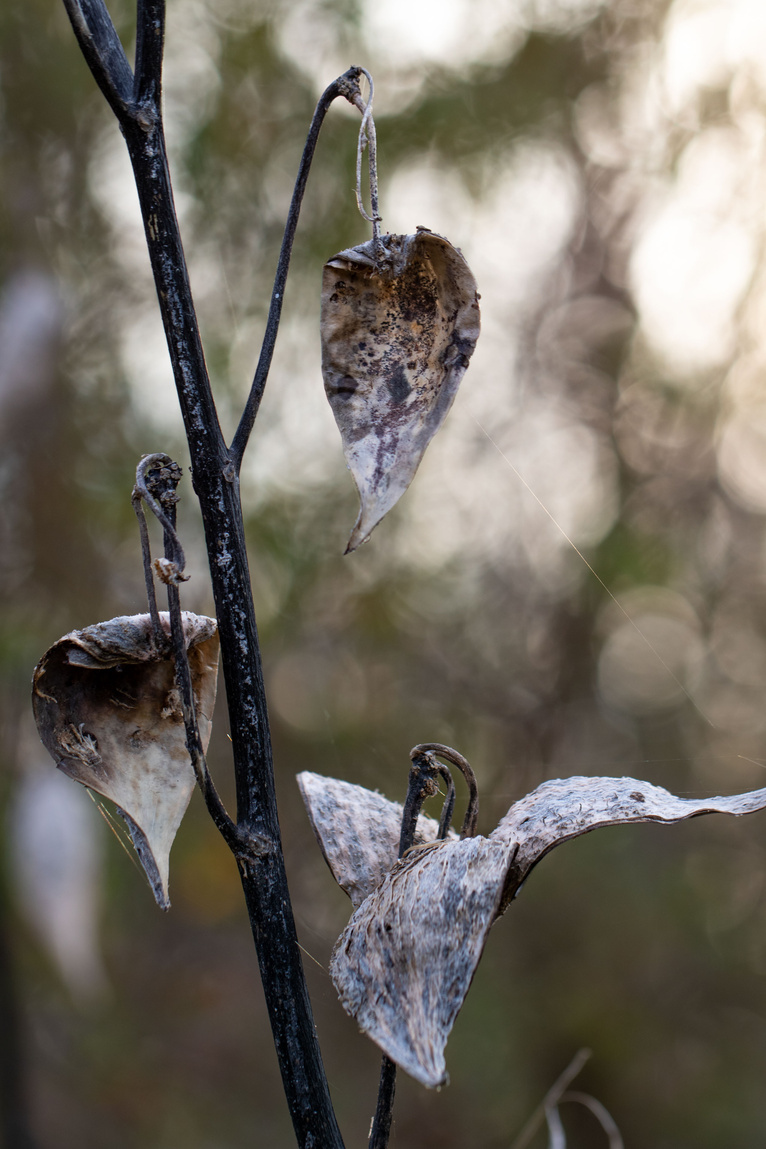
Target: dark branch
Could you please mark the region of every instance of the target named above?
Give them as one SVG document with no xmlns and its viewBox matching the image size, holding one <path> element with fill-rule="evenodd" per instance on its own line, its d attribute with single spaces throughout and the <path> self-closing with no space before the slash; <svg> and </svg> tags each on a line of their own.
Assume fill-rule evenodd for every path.
<svg viewBox="0 0 766 1149">
<path fill-rule="evenodd" d="M 246 550 L 238 476 L 222 436 L 203 353 L 171 187 L 159 99 L 162 38 L 157 32 L 163 7 L 159 0 L 145 0 L 139 9 L 139 73 L 133 98 L 132 76 L 108 54 L 109 30 L 96 34 L 82 13 L 106 12 L 96 0 L 65 0 L 82 49 L 120 122 L 133 167 L 154 279 L 190 452 L 193 483 L 201 508 L 220 638 L 236 779 L 238 832 L 272 846 L 265 854 L 252 850 L 239 866 L 287 1102 L 300 1149 L 342 1149 L 343 1144 L 331 1103 L 306 986 L 288 890 L 278 820 L 267 707 Z M 239 437 L 240 461 L 260 398 L 257 386 Z M 353 99 L 354 86 L 353 75 L 336 81 L 337 93 Z M 273 343 L 284 285 L 282 281 L 269 337 Z M 286 272 L 291 237 L 280 266 Z M 256 381 L 262 390 L 265 372 Z M 171 553 L 178 553 L 171 537 Z M 268 366 L 270 350 L 262 360 Z"/>
<path fill-rule="evenodd" d="M 359 79 L 363 69 L 353 67 L 327 87 L 317 103 L 302 156 L 285 227 L 275 278 L 264 337 L 255 374 L 246 406 L 231 444 L 230 453 L 234 468 L 239 471 L 244 453 L 260 404 L 270 368 L 281 315 L 285 287 L 296 229 L 309 173 L 321 127 L 331 103 L 341 95 L 354 105 L 360 96 Z"/>
<path fill-rule="evenodd" d="M 448 830 L 455 799 L 455 791 L 449 771 L 438 762 L 425 746 L 418 746 L 411 753 L 412 765 L 410 769 L 407 795 L 403 810 L 398 856 L 402 857 L 413 844 L 418 818 L 425 800 L 438 792 L 437 776 L 441 776 L 448 781 L 448 789 L 440 824 L 438 837 L 442 839 Z M 377 1103 L 370 1134 L 368 1149 L 386 1149 L 389 1140 L 392 1121 L 396 1079 L 396 1064 L 384 1054 L 381 1065 Z"/>
<path fill-rule="evenodd" d="M 450 828 L 456 799 L 456 792 L 454 782 L 450 771 L 445 767 L 437 763 L 441 775 L 447 785 L 447 791 L 440 819 L 437 837 L 438 840 L 444 840 Z"/>
<path fill-rule="evenodd" d="M 140 493 L 134 488 L 131 500 L 133 508 L 138 520 L 142 552 L 145 585 L 155 644 L 158 650 L 162 650 L 166 643 L 165 635 L 161 625 L 155 591 L 148 531 Z"/>
<path fill-rule="evenodd" d="M 396 1063 L 383 1054 L 381 1065 L 377 1104 L 370 1133 L 368 1149 L 385 1149 L 388 1145 L 392 1123 L 397 1069 Z"/>
<path fill-rule="evenodd" d="M 136 105 L 143 105 L 148 99 L 159 106 L 161 92 L 165 23 L 165 0 L 137 0 L 137 29 L 134 90 L 133 97 Z"/>
<path fill-rule="evenodd" d="M 63 0 L 76 37 L 88 65 L 98 85 L 117 117 L 121 120 L 129 111 L 133 96 L 133 73 L 118 35 L 103 0 Z"/>
</svg>

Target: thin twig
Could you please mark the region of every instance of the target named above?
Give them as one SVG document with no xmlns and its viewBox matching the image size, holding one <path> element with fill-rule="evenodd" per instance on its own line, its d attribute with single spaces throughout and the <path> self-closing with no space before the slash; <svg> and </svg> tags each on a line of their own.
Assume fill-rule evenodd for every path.
<svg viewBox="0 0 766 1149">
<path fill-rule="evenodd" d="M 181 468 L 163 453 L 143 457 L 138 466 L 133 498 L 134 504 L 144 501 L 163 526 L 165 557 L 173 568 L 172 573 L 162 572 L 167 589 L 172 649 L 176 680 L 186 734 L 186 744 L 197 781 L 212 819 L 236 857 L 244 858 L 263 855 L 271 848 L 265 836 L 255 835 L 236 825 L 226 810 L 218 794 L 208 768 L 196 713 L 192 676 L 183 625 L 178 584 L 183 578 L 184 555 L 176 529 L 177 486 L 181 478 Z M 142 542 L 146 527 L 144 522 Z"/>
<path fill-rule="evenodd" d="M 185 567 L 185 555 L 175 527 L 175 485 L 158 498 L 153 492 L 159 490 L 157 480 L 164 470 L 177 466 L 166 454 L 157 453 L 143 456 L 138 465 L 133 496 L 144 500 L 160 523 L 166 536 L 166 558 L 173 562 L 178 569 L 178 576 L 182 575 Z M 178 478 L 180 481 L 180 468 L 178 468 Z M 151 472 L 159 472 L 152 476 Z M 167 554 L 169 548 L 172 553 Z"/>
<path fill-rule="evenodd" d="M 444 801 L 437 834 L 437 840 L 444 840 L 450 828 L 456 799 L 456 791 L 453 778 L 448 768 L 437 762 L 438 769 L 441 775 L 447 783 L 447 793 Z"/>
<path fill-rule="evenodd" d="M 602 1103 L 595 1098 L 587 1094 L 574 1091 L 568 1091 L 561 1096 L 560 1103 L 573 1102 L 580 1104 L 587 1108 L 599 1122 L 607 1136 L 608 1142 L 608 1149 L 624 1149 L 624 1143 L 617 1125 L 611 1115 Z"/>
<path fill-rule="evenodd" d="M 376 1110 L 371 1124 L 368 1149 L 386 1149 L 389 1140 L 392 1122 L 397 1070 L 396 1064 L 384 1054 L 381 1061 L 381 1066 Z"/>
<path fill-rule="evenodd" d="M 479 804 L 478 787 L 475 775 L 467 760 L 458 752 L 452 748 L 443 744 L 431 743 L 417 745 L 411 752 L 411 758 L 421 755 L 438 755 L 455 765 L 462 773 L 468 786 L 469 792 L 469 800 L 465 815 L 460 837 L 464 839 L 475 835 L 478 821 Z"/>
<path fill-rule="evenodd" d="M 191 672 L 183 627 L 178 586 L 169 582 L 167 588 L 172 648 L 175 667 L 175 673 L 186 734 L 186 744 L 196 778 L 212 820 L 237 859 L 245 860 L 266 855 L 272 850 L 272 843 L 264 836 L 239 826 L 233 821 L 223 805 L 208 768 L 197 720 Z"/>
<path fill-rule="evenodd" d="M 149 535 L 142 500 L 141 494 L 134 489 L 131 499 L 133 508 L 138 520 L 142 552 L 145 585 L 155 644 L 158 650 L 162 650 L 166 643 L 166 635 L 161 625 L 156 597 L 152 567 Z"/>
<path fill-rule="evenodd" d="M 415 753 L 422 748 L 418 747 L 411 754 L 412 764 L 410 768 L 407 795 L 403 809 L 398 854 L 399 859 L 413 844 L 419 815 L 425 800 L 436 795 L 439 791 L 436 779 L 441 773 L 438 763 L 427 753 Z"/>
<path fill-rule="evenodd" d="M 577 1076 L 591 1056 L 591 1051 L 583 1047 L 575 1056 L 563 1072 L 550 1088 L 541 1102 L 530 1117 L 513 1143 L 510 1149 L 527 1149 L 537 1131 L 546 1117 L 546 1112 L 557 1104 L 569 1085 Z"/>
<path fill-rule="evenodd" d="M 411 753 L 412 763 L 409 774 L 407 795 L 403 809 L 398 856 L 402 857 L 413 845 L 419 815 L 425 800 L 439 792 L 436 779 L 439 775 L 448 782 L 448 789 L 441 818 L 438 837 L 443 838 L 448 830 L 455 799 L 454 783 L 448 770 L 435 760 L 432 754 L 420 751 L 424 748 L 417 747 Z M 384 1054 L 382 1058 L 376 1109 L 371 1126 L 368 1149 L 387 1149 L 392 1122 L 397 1068 L 395 1063 Z"/>
<path fill-rule="evenodd" d="M 63 0 L 68 15 L 83 55 L 98 85 L 118 119 L 122 119 L 131 109 L 133 90 L 133 75 L 128 60 L 103 0 Z"/>
<path fill-rule="evenodd" d="M 372 112 L 374 89 L 372 77 L 365 69 L 360 69 L 367 79 L 369 86 L 369 95 L 366 105 L 360 95 L 352 101 L 363 114 L 358 137 L 356 168 L 356 186 L 355 191 L 358 210 L 364 219 L 371 223 L 373 228 L 373 242 L 376 262 L 381 263 L 382 249 L 380 237 L 380 222 L 378 181 L 377 168 L 377 150 L 376 131 Z M 368 147 L 370 195 L 372 216 L 368 214 L 364 208 L 362 196 L 362 158 L 365 147 Z"/>
<path fill-rule="evenodd" d="M 364 69 L 353 67 L 327 87 L 317 103 L 302 155 L 284 231 L 261 351 L 247 402 L 230 447 L 231 464 L 234 474 L 239 472 L 243 456 L 260 404 L 270 368 L 280 320 L 293 243 L 309 173 L 320 131 L 329 107 L 337 97 L 342 96 L 354 105 L 360 97 L 359 78 Z"/>
</svg>

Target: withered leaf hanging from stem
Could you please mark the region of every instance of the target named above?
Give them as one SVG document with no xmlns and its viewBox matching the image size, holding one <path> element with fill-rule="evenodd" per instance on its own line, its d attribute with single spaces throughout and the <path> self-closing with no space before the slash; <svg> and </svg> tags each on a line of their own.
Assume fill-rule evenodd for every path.
<svg viewBox="0 0 766 1149">
<path fill-rule="evenodd" d="M 40 738 L 63 773 L 115 803 L 126 822 L 158 905 L 167 910 L 169 852 L 196 783 L 186 743 L 186 733 L 169 645 L 159 649 L 149 614 L 119 617 L 69 633 L 53 645 L 39 662 L 33 677 L 33 708 Z M 182 621 L 202 742 L 208 745 L 216 693 L 219 643 L 216 620 L 183 611 Z M 169 615 L 158 615 L 164 633 L 169 634 Z"/>
<path fill-rule="evenodd" d="M 316 834 L 338 883 L 351 894 L 370 886 L 382 871 L 386 875 L 357 907 L 335 948 L 329 970 L 344 1007 L 391 1059 L 426 1086 L 439 1086 L 448 1081 L 443 1051 L 474 974 L 492 924 L 505 910 L 534 865 L 555 846 L 602 826 L 644 822 L 672 823 L 713 812 L 741 815 L 766 808 L 766 789 L 724 797 L 684 799 L 652 784 L 631 778 L 574 777 L 546 782 L 512 806 L 491 835 L 434 842 L 397 860 L 388 824 L 402 807 L 358 786 L 306 774 L 299 777 Z M 357 824 L 366 848 L 359 853 L 349 822 Z M 341 797 L 335 822 L 330 809 L 335 799 Z"/>
<path fill-rule="evenodd" d="M 359 491 L 361 507 L 346 552 L 356 549 L 408 488 L 428 444 L 448 413 L 479 336 L 480 320 L 476 282 L 462 254 L 444 238 L 422 227 L 413 235 L 388 235 L 339 253 L 324 266 L 321 313 L 322 365 L 325 389 L 341 434 L 346 459 Z"/>
</svg>

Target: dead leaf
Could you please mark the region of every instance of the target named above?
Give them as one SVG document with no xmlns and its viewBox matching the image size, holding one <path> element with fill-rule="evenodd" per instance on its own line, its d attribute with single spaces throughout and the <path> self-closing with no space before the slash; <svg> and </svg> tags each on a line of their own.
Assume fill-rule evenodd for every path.
<svg viewBox="0 0 766 1149">
<path fill-rule="evenodd" d="M 361 506 L 346 552 L 356 549 L 408 488 L 428 444 L 448 413 L 479 336 L 480 320 L 475 279 L 461 253 L 444 238 L 420 227 L 414 235 L 388 235 L 381 238 L 383 254 L 376 264 L 374 241 L 341 252 L 324 265 L 321 324 L 324 387 L 341 434 L 346 459 L 359 491 Z"/>
<path fill-rule="evenodd" d="M 166 651 L 156 651 L 150 615 L 121 616 L 65 635 L 48 650 L 33 673 L 33 706 L 39 735 L 60 770 L 115 803 L 126 822 L 159 906 L 168 909 L 168 869 L 170 849 L 195 785 L 174 674 L 174 664 Z M 183 612 L 182 617 L 203 747 L 209 742 L 216 691 L 219 641 L 215 619 Z M 169 616 L 159 615 L 164 629 L 169 633 Z"/>
<path fill-rule="evenodd" d="M 310 820 L 324 857 L 336 881 L 349 896 L 355 909 L 380 883 L 397 860 L 403 810 L 401 805 L 363 787 L 310 772 L 302 772 L 297 778 Z M 438 831 L 438 821 L 421 814 L 418 820 L 412 846 L 418 846 L 435 841 Z M 455 832 L 450 830 L 448 840 L 457 839 Z"/>
<path fill-rule="evenodd" d="M 678 798 L 661 788 L 632 778 L 576 777 L 546 782 L 515 804 L 490 836 L 450 840 L 413 851 L 389 869 L 381 883 L 361 902 L 335 948 L 329 970 L 344 1007 L 390 1058 L 429 1088 L 447 1082 L 444 1051 L 448 1037 L 474 975 L 492 922 L 506 909 L 535 864 L 556 845 L 602 826 L 651 821 L 670 823 L 713 812 L 741 815 L 766 808 L 766 788 L 739 795 L 698 800 Z M 364 840 L 363 874 L 369 876 L 385 869 L 392 852 L 390 828 L 375 832 L 381 796 L 354 786 L 355 823 Z M 332 789 L 326 787 L 321 839 L 325 853 L 336 834 L 355 835 L 346 828 L 349 810 L 341 805 L 336 819 L 331 811 Z M 329 862 L 338 877 L 337 862 Z"/>
<path fill-rule="evenodd" d="M 434 844 L 404 857 L 355 913 L 332 953 L 330 972 L 344 1008 L 393 1061 L 427 1087 L 437 1087 L 447 1082 L 444 1054 L 446 1042 L 474 974 L 499 903 L 508 866 L 505 851 L 482 836 Z"/>
</svg>

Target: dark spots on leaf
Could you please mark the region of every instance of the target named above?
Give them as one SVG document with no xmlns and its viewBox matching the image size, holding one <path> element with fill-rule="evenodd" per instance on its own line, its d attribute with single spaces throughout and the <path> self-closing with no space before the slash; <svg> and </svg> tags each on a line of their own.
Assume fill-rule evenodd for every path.
<svg viewBox="0 0 766 1149">
<path fill-rule="evenodd" d="M 635 791 L 630 793 L 630 798 L 638 802 L 644 802 L 645 798 L 643 794 L 639 792 Z"/>
<path fill-rule="evenodd" d="M 345 375 L 336 381 L 333 388 L 335 394 L 339 396 L 348 397 L 354 394 L 357 389 L 358 385 L 357 381 L 350 375 Z"/>
<path fill-rule="evenodd" d="M 154 740 L 144 731 L 137 727 L 130 735 L 128 739 L 128 745 L 131 750 L 135 752 L 141 752 L 147 744 Z"/>
<path fill-rule="evenodd" d="M 403 367 L 400 363 L 388 376 L 386 381 L 393 401 L 396 403 L 402 403 L 409 395 L 411 391 L 411 387 Z"/>
</svg>

